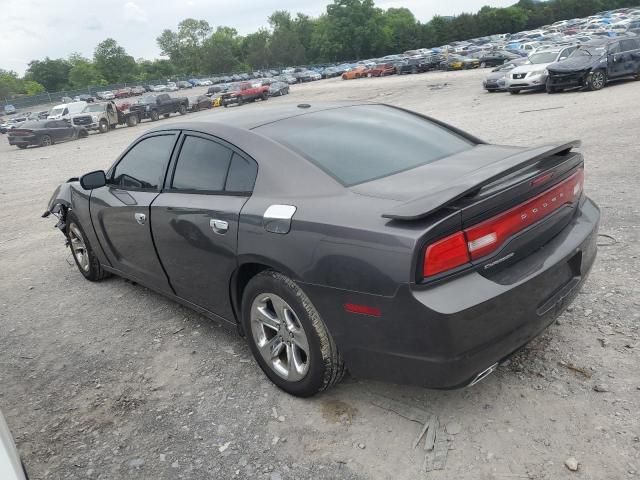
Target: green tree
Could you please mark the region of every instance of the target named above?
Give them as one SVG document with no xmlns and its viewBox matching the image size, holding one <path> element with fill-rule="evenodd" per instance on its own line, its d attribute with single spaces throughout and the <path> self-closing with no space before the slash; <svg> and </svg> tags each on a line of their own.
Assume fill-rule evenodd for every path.
<svg viewBox="0 0 640 480">
<path fill-rule="evenodd" d="M 46 92 L 45 91 L 45 87 L 37 82 L 28 80 L 23 82 L 23 93 L 27 94 L 28 95 L 34 95 L 42 93 Z"/>
<path fill-rule="evenodd" d="M 247 66 L 240 60 L 241 40 L 235 28 L 223 26 L 219 26 L 216 30 L 205 42 L 203 46 L 204 69 L 208 72 L 217 73 L 228 73 L 240 70 Z"/>
<path fill-rule="evenodd" d="M 9 71 L 0 69 L 0 97 L 9 97 L 22 92 L 23 87 L 22 83 L 15 71 Z"/>
<path fill-rule="evenodd" d="M 137 65 L 133 57 L 127 54 L 125 49 L 119 45 L 113 38 L 107 38 L 96 46 L 94 53 L 94 61 L 95 67 L 99 73 L 108 83 L 127 82 L 134 80 L 137 75 Z"/>
<path fill-rule="evenodd" d="M 29 63 L 25 76 L 26 80 L 34 81 L 44 86 L 45 89 L 51 92 L 59 91 L 68 88 L 68 77 L 71 69 L 71 65 L 66 59 L 52 59 L 46 57 L 42 60 L 34 60 Z"/>
<path fill-rule="evenodd" d="M 270 48 L 271 35 L 269 31 L 262 29 L 257 32 L 249 34 L 242 39 L 242 47 L 243 57 L 250 66 L 254 69 L 261 69 L 269 66 L 272 62 Z"/>
<path fill-rule="evenodd" d="M 174 63 L 166 59 L 157 59 L 152 61 L 143 59 L 138 59 L 138 69 L 139 73 L 138 78 L 141 81 L 159 80 L 169 78 L 173 76 L 177 73 Z"/>
<path fill-rule="evenodd" d="M 383 15 L 383 27 L 385 34 L 385 43 L 384 48 L 386 53 L 396 53 L 419 47 L 418 40 L 418 24 L 412 12 L 406 8 L 389 8 Z"/>
<path fill-rule="evenodd" d="M 188 18 L 181 21 L 178 25 L 178 31 L 164 30 L 156 40 L 162 54 L 167 56 L 176 64 L 177 68 L 186 73 L 203 73 L 203 69 L 205 61 L 203 57 L 203 48 L 204 44 L 211 34 L 212 29 L 208 22 L 204 20 L 197 20 L 192 18 Z"/>
<path fill-rule="evenodd" d="M 94 63 L 78 54 L 73 54 L 69 56 L 69 62 L 72 66 L 69 72 L 69 82 L 71 87 L 78 89 L 93 86 L 106 84 L 106 82 L 96 67 Z"/>
</svg>

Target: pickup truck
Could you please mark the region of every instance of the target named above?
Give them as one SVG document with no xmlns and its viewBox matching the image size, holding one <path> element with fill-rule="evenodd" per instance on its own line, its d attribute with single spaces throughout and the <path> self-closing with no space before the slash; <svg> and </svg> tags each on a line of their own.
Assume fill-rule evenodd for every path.
<svg viewBox="0 0 640 480">
<path fill-rule="evenodd" d="M 255 87 L 249 82 L 241 82 L 231 87 L 228 92 L 224 93 L 221 98 L 221 103 L 225 108 L 232 104 L 242 105 L 247 102 L 252 102 L 259 98 L 266 101 L 269 97 L 269 86 L 259 86 Z"/>
<path fill-rule="evenodd" d="M 162 114 L 166 119 L 173 113 L 179 113 L 184 116 L 187 113 L 189 105 L 188 98 L 184 97 L 178 98 L 173 98 L 167 94 L 145 94 L 137 102 L 130 107 L 130 112 L 137 114 L 139 121 L 147 117 L 153 121 L 157 121 Z"/>
<path fill-rule="evenodd" d="M 87 130 L 96 130 L 101 133 L 107 133 L 110 129 L 114 129 L 119 125 L 126 125 L 130 127 L 137 125 L 139 122 L 139 118 L 137 114 L 132 112 L 123 106 L 116 105 L 113 101 L 88 104 L 80 113 L 72 116 L 71 121 L 73 125 L 83 127 Z"/>
</svg>

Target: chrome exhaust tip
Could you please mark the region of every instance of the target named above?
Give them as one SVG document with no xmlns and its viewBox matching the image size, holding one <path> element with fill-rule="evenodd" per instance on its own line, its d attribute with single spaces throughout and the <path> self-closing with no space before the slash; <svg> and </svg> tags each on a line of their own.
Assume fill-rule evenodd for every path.
<svg viewBox="0 0 640 480">
<path fill-rule="evenodd" d="M 475 378 L 469 383 L 469 387 L 473 386 L 483 380 L 491 374 L 496 370 L 499 364 L 497 362 L 492 365 L 486 369 L 477 374 Z"/>
</svg>

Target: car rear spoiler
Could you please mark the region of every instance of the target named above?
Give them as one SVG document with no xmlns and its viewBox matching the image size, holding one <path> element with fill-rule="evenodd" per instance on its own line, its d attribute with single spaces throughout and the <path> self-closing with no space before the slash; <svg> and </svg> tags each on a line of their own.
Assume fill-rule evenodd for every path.
<svg viewBox="0 0 640 480">
<path fill-rule="evenodd" d="M 578 139 L 564 144 L 543 146 L 525 150 L 490 164 L 461 177 L 454 182 L 432 191 L 425 195 L 396 206 L 381 217 L 397 220 L 409 221 L 422 219 L 476 190 L 493 182 L 498 179 L 530 165 L 534 164 L 542 159 L 561 153 L 566 153 L 574 148 L 578 148 L 582 145 Z"/>
</svg>

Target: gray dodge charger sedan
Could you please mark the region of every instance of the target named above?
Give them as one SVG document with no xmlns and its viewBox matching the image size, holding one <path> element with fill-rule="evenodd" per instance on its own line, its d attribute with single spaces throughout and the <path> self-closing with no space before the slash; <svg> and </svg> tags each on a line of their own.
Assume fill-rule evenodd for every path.
<svg viewBox="0 0 640 480">
<path fill-rule="evenodd" d="M 595 259 L 599 209 L 583 192 L 584 166 L 577 142 L 530 148 L 490 145 L 442 122 L 400 108 L 379 104 L 304 104 L 207 115 L 200 122 L 179 123 L 152 129 L 133 142 L 106 172 L 95 171 L 58 186 L 44 215 L 55 214 L 81 274 L 93 282 L 114 274 L 133 280 L 213 318 L 234 326 L 247 340 L 258 364 L 273 383 L 293 395 L 310 396 L 339 381 L 347 368 L 354 376 L 435 388 L 454 388 L 474 384 L 489 374 L 501 362 L 542 332 L 577 295 Z"/>
</svg>

